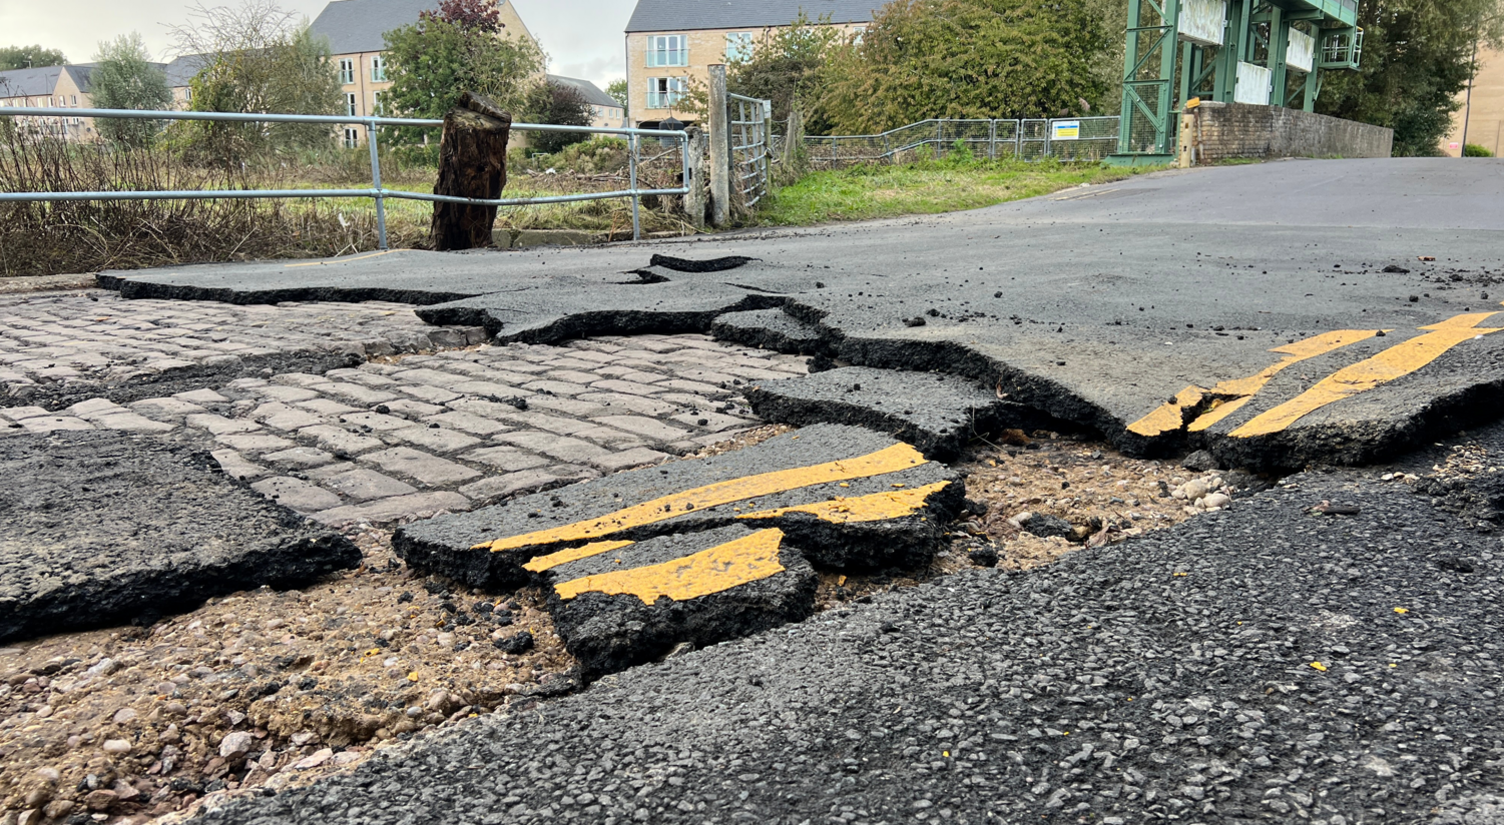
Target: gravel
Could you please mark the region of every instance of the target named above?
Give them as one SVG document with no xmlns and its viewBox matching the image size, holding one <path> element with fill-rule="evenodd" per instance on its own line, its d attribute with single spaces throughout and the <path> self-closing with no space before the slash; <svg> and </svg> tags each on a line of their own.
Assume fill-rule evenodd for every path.
<svg viewBox="0 0 1504 825">
<path fill-rule="evenodd" d="M 1499 712 L 1500 541 L 1417 499 L 1408 486 L 1353 472 L 1292 476 L 1283 486 L 1163 531 L 1071 554 L 1054 565 L 1027 572 L 976 569 L 818 616 L 790 629 L 703 650 L 606 679 L 577 695 L 526 712 L 491 715 L 374 758 L 353 773 L 270 799 L 240 800 L 202 817 L 203 822 L 668 822 L 941 821 L 1220 822 L 1498 822 L 1504 731 Z M 1326 500 L 1357 506 L 1358 516 L 1311 515 L 1311 506 Z"/>
</svg>

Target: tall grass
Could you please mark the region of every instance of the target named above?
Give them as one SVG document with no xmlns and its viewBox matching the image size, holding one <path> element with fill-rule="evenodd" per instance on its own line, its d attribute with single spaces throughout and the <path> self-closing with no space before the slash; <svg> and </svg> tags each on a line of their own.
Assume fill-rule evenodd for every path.
<svg viewBox="0 0 1504 825">
<path fill-rule="evenodd" d="M 0 277 L 94 272 L 178 264 L 263 259 L 324 257 L 376 249 L 377 239 L 374 199 L 310 199 L 290 200 L 187 200 L 0 203 Z M 169 148 L 126 150 L 99 144 L 66 143 L 21 129 L 0 129 L 0 192 L 42 192 L 369 188 L 369 157 L 365 148 L 283 154 L 238 164 L 192 162 Z M 595 140 L 539 159 L 519 152 L 511 159 L 505 197 L 521 198 L 627 189 L 628 175 L 625 141 Z M 504 208 L 498 216 L 497 227 L 512 229 L 585 229 L 618 238 L 631 237 L 631 205 L 628 199 Z M 388 241 L 393 248 L 429 248 L 432 204 L 391 198 L 387 202 Z M 399 151 L 382 154 L 383 183 L 391 188 L 430 193 L 437 175 L 427 154 Z M 678 151 L 646 149 L 639 179 L 644 188 L 671 188 L 678 185 Z M 676 210 L 675 199 L 649 199 L 642 214 L 645 232 L 693 232 Z"/>
<path fill-rule="evenodd" d="M 186 263 L 337 255 L 376 247 L 375 216 L 333 201 L 314 200 L 301 202 L 215 199 L 207 200 L 0 203 L 0 276 L 63 274 Z M 288 176 L 273 169 L 226 171 L 178 163 L 164 152 L 114 150 L 106 146 L 70 144 L 15 129 L 0 135 L 0 192 L 44 192 L 249 189 L 273 186 Z M 399 241 L 410 243 L 424 240 L 407 231 Z"/>
</svg>

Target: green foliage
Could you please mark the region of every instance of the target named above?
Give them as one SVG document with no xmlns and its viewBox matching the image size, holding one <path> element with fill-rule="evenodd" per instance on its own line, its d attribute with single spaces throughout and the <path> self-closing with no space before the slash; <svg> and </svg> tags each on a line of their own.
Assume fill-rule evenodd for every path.
<svg viewBox="0 0 1504 825">
<path fill-rule="evenodd" d="M 326 115 L 340 112 L 342 101 L 341 85 L 327 39 L 313 34 L 307 21 L 277 7 L 272 0 L 246 0 L 242 6 L 206 8 L 198 5 L 191 14 L 197 22 L 173 30 L 179 53 L 202 55 L 206 63 L 190 82 L 193 111 L 264 112 Z M 316 124 L 248 124 L 183 122 L 169 130 L 176 144 L 233 165 L 251 156 L 268 152 L 283 152 L 322 147 L 330 141 L 330 128 Z"/>
<path fill-rule="evenodd" d="M 14 46 L 0 47 L 0 71 L 33 67 L 43 67 L 64 65 L 68 62 L 63 52 L 38 45 Z"/>
<path fill-rule="evenodd" d="M 752 49 L 750 59 L 735 61 L 728 69 L 728 90 L 734 93 L 773 101 L 773 119 L 786 122 L 791 110 L 796 106 L 807 113 L 805 128 L 807 134 L 828 134 L 829 125 L 810 107 L 823 85 L 821 76 L 832 52 L 844 41 L 841 33 L 831 26 L 828 15 L 812 24 L 803 11 L 789 27 L 768 29 Z"/>
<path fill-rule="evenodd" d="M 1494 153 L 1487 148 L 1477 144 L 1467 143 L 1464 148 L 1463 156 L 1468 157 L 1489 158 L 1494 157 Z"/>
<path fill-rule="evenodd" d="M 1083 111 L 1082 102 L 1099 101 L 1109 87 L 1099 69 L 1099 54 L 1109 47 L 1102 4 L 1093 0 L 1063 0 L 1045 5 L 1033 0 L 898 0 L 882 9 L 859 43 L 853 39 L 835 50 L 821 78 L 826 82 L 818 111 L 842 134 L 870 134 L 929 118 L 1057 117 Z"/>
<path fill-rule="evenodd" d="M 592 121 L 592 111 L 589 103 L 575 87 L 566 84 L 548 82 L 535 86 L 529 97 L 526 106 L 527 121 L 543 124 L 571 126 L 589 126 Z M 590 133 L 576 132 L 532 132 L 527 135 L 530 150 L 551 154 L 561 151 L 566 147 L 586 141 Z"/>
<path fill-rule="evenodd" d="M 385 33 L 388 76 L 394 85 L 384 94 L 389 113 L 400 116 L 433 119 L 441 118 L 454 106 L 462 92 L 469 91 L 487 96 L 505 111 L 528 111 L 529 96 L 539 84 L 536 79 L 545 64 L 545 55 L 527 38 L 498 36 L 434 16 L 427 16 L 416 23 Z M 425 131 L 405 127 L 391 130 L 391 139 L 400 142 L 421 141 Z"/>
<path fill-rule="evenodd" d="M 1362 66 L 1358 72 L 1327 72 L 1317 112 L 1395 129 L 1395 156 L 1439 155 L 1443 137 L 1451 128 L 1451 115 L 1459 109 L 1458 95 L 1465 89 L 1473 70 L 1473 46 L 1498 46 L 1504 33 L 1499 0 L 1367 0 L 1360 4 L 1359 22 L 1366 34 Z"/>
<path fill-rule="evenodd" d="M 94 58 L 97 66 L 90 75 L 92 101 L 95 108 L 137 110 L 161 110 L 167 108 L 173 99 L 164 73 L 154 65 L 139 33 L 133 32 L 101 44 Z M 95 121 L 100 134 L 113 144 L 133 148 L 149 147 L 162 127 L 162 121 L 101 118 Z"/>
<path fill-rule="evenodd" d="M 630 118 L 629 89 L 626 79 L 621 78 L 612 81 L 607 85 L 606 93 L 620 104 Z"/>
</svg>

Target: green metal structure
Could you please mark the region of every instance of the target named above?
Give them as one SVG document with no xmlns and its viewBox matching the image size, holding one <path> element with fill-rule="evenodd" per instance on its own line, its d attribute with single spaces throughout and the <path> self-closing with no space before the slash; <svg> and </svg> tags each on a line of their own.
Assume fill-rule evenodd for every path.
<svg viewBox="0 0 1504 825">
<path fill-rule="evenodd" d="M 1155 164 L 1172 162 L 1178 147 L 1178 114 L 1190 99 L 1271 105 L 1312 110 L 1320 91 L 1322 71 L 1359 68 L 1364 34 L 1357 24 L 1357 0 L 1129 0 L 1127 39 L 1119 148 L 1109 161 L 1121 164 Z"/>
</svg>

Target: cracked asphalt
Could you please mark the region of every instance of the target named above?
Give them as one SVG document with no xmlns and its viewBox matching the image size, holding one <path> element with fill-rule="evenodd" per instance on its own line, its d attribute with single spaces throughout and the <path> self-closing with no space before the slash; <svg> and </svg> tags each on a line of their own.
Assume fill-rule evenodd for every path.
<svg viewBox="0 0 1504 825">
<path fill-rule="evenodd" d="M 1228 463 L 1288 471 L 1313 460 L 1360 464 L 1394 455 L 1418 438 L 1446 434 L 1475 421 L 1504 394 L 1504 337 L 1499 336 L 1504 254 L 1497 239 L 1504 176 L 1493 162 L 1463 168 L 1440 159 L 1290 162 L 1162 174 L 972 212 L 807 230 L 744 234 L 686 243 L 442 256 L 409 250 L 294 269 L 281 264 L 190 267 L 106 277 L 125 296 L 204 298 L 249 303 L 272 300 L 410 300 L 430 323 L 482 326 L 505 342 L 552 343 L 598 334 L 701 332 L 806 350 L 801 338 L 818 337 L 817 358 L 857 366 L 943 372 L 964 376 L 1048 415 L 1100 431 L 1121 448 L 1152 455 L 1205 447 Z M 651 264 L 652 249 L 700 260 L 739 254 L 751 259 L 737 269 L 693 274 Z M 766 310 L 779 310 L 809 332 L 802 336 Z"/>
<path fill-rule="evenodd" d="M 601 336 L 702 334 L 812 357 L 813 377 L 766 377 L 749 391 L 755 410 L 771 421 L 807 427 L 727 458 L 638 470 L 406 526 L 398 539 L 409 564 L 501 587 L 483 551 L 528 550 L 504 563 L 546 576 L 561 626 L 576 637 L 588 684 L 572 696 L 522 703 L 384 751 L 352 772 L 297 789 L 207 799 L 196 820 L 215 823 L 594 822 L 1133 822 L 1490 823 L 1504 821 L 1504 725 L 1498 710 L 1504 443 L 1504 339 L 1503 164 L 1431 160 L 1293 162 L 1161 174 L 975 212 L 792 232 L 752 233 L 694 242 L 446 256 L 404 251 L 305 265 L 247 264 L 101 276 L 121 297 L 234 303 L 399 301 L 446 329 L 482 328 L 499 345 L 561 345 Z M 1023 423 L 1098 432 L 1123 449 L 1150 456 L 1209 451 L 1196 461 L 1270 474 L 1275 486 L 1167 530 L 1084 550 L 1029 572 L 975 569 L 809 616 L 810 571 L 833 546 L 842 560 L 860 556 L 809 514 L 860 525 L 872 490 L 822 490 L 868 477 L 905 502 L 931 477 L 885 484 L 891 458 L 933 475 L 922 462 Z M 768 499 L 799 518 L 765 530 L 744 526 L 737 502 L 807 489 L 829 500 Z M 929 532 L 967 506 L 914 499 L 900 512 Z M 1440 466 L 1459 448 L 1477 460 L 1462 476 Z M 690 604 L 722 611 L 711 628 Z M 883 545 L 881 514 L 867 543 Z"/>
</svg>

